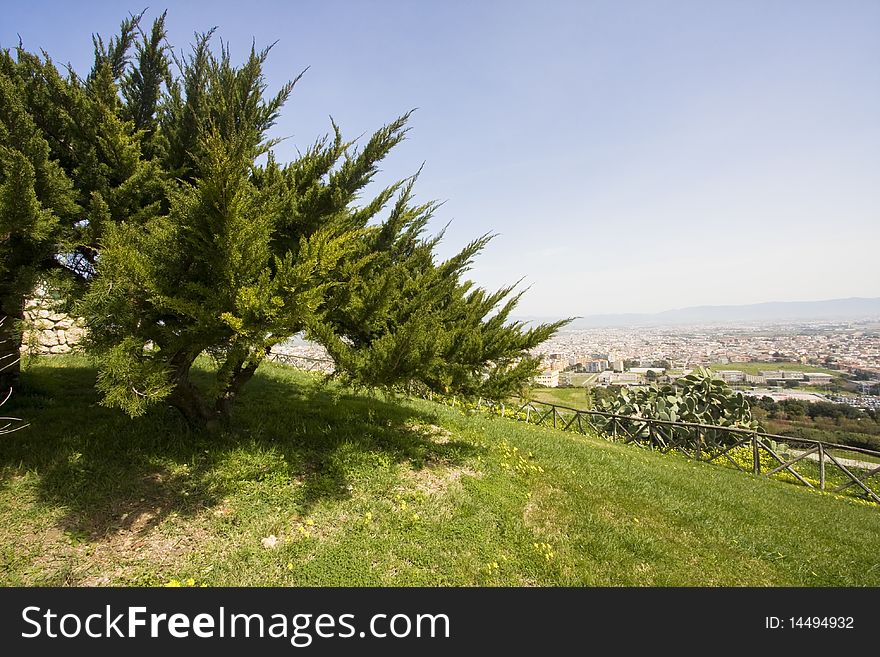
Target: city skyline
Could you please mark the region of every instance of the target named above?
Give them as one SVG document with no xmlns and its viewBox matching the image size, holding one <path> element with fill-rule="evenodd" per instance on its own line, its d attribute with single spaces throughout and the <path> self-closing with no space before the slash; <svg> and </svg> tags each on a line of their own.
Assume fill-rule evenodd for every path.
<svg viewBox="0 0 880 657">
<path fill-rule="evenodd" d="M 329 130 L 331 114 L 349 139 L 366 134 L 416 106 L 408 138 L 385 162 L 376 186 L 413 174 L 425 162 L 417 188 L 418 199 L 444 201 L 429 229 L 435 233 L 451 222 L 439 253 L 447 257 L 484 232 L 499 234 L 477 261 L 470 275 L 481 285 L 494 289 L 521 279 L 529 288 L 516 311 L 521 315 L 552 316 L 658 312 L 681 307 L 880 296 L 875 260 L 880 234 L 880 133 L 879 4 L 868 2 L 701 3 L 683 0 L 661 6 L 649 2 L 456 3 L 417 4 L 398 2 L 211 3 L 210 18 L 198 2 L 168 8 L 169 42 L 188 44 L 194 31 L 216 30 L 240 62 L 254 41 L 258 48 L 275 43 L 266 66 L 270 92 L 308 67 L 274 131 L 279 159 L 290 160 Z M 91 32 L 112 36 L 122 18 L 136 7 L 101 1 L 80 5 L 40 1 L 8 7 L 0 31 L 0 46 L 42 49 L 84 75 L 92 58 Z"/>
</svg>

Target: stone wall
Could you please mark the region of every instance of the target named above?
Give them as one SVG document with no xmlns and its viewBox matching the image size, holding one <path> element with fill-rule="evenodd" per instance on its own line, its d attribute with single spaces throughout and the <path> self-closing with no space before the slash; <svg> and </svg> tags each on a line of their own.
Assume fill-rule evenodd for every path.
<svg viewBox="0 0 880 657">
<path fill-rule="evenodd" d="M 24 316 L 25 323 L 22 338 L 23 352 L 29 354 L 62 354 L 70 352 L 82 339 L 84 334 L 83 321 L 79 318 L 74 318 L 58 311 L 59 302 L 48 296 L 37 296 L 26 301 Z"/>
</svg>

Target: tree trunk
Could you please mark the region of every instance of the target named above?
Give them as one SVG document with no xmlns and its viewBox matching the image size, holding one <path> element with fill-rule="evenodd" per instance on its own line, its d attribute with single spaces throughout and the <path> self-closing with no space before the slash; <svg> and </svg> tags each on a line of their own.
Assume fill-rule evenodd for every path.
<svg viewBox="0 0 880 657">
<path fill-rule="evenodd" d="M 259 363 L 252 364 L 244 367 L 240 365 L 236 367 L 230 380 L 221 396 L 217 398 L 212 406 L 202 393 L 189 379 L 189 373 L 196 356 L 181 353 L 170 359 L 175 372 L 176 385 L 166 401 L 182 414 L 190 426 L 195 429 L 215 432 L 229 423 L 233 406 L 242 388 L 254 375 Z"/>
<path fill-rule="evenodd" d="M 20 379 L 20 356 L 21 336 L 20 329 L 24 314 L 24 298 L 20 296 L 12 296 L 0 299 L 0 393 L 5 393 L 17 387 Z"/>
<path fill-rule="evenodd" d="M 169 404 L 178 410 L 183 416 L 191 428 L 198 430 L 213 430 L 216 426 L 216 417 L 200 390 L 190 381 L 189 374 L 196 356 L 181 352 L 175 355 L 170 361 L 174 370 L 175 386 L 167 400 Z"/>
<path fill-rule="evenodd" d="M 231 417 L 232 408 L 242 387 L 252 378 L 258 366 L 258 362 L 244 367 L 237 367 L 230 381 L 222 395 L 216 401 L 215 408 L 218 418 L 227 425 Z"/>
<path fill-rule="evenodd" d="M 214 430 L 216 423 L 216 418 L 199 390 L 186 378 L 179 381 L 166 401 L 181 413 L 191 428 L 198 430 Z"/>
</svg>

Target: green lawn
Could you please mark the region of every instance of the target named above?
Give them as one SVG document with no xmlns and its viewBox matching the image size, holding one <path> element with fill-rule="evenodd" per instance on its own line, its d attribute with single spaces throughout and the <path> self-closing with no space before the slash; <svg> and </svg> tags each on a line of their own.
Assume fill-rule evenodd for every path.
<svg viewBox="0 0 880 657">
<path fill-rule="evenodd" d="M 531 389 L 530 394 L 531 399 L 538 401 L 568 406 L 581 409 L 585 408 L 587 400 L 587 393 L 586 389 L 580 387 L 560 388 L 542 388 L 536 387 Z"/>
<path fill-rule="evenodd" d="M 736 370 L 741 371 L 747 374 L 757 375 L 762 371 L 771 371 L 775 370 L 792 371 L 799 371 L 830 374 L 838 378 L 842 378 L 842 372 L 807 364 L 795 363 L 773 362 L 749 362 L 747 363 L 728 363 L 724 364 L 716 363 L 710 365 L 709 367 L 714 370 Z"/>
<path fill-rule="evenodd" d="M 571 377 L 571 386 L 579 386 L 577 387 L 588 385 L 594 382 L 599 375 L 596 373 L 566 373 Z"/>
<path fill-rule="evenodd" d="M 161 584 L 173 579 L 215 586 L 258 585 L 672 585 L 841 586 L 880 585 L 880 507 L 704 464 L 504 419 L 469 414 L 423 401 L 386 400 L 321 385 L 319 377 L 265 364 L 245 392 L 231 430 L 217 437 L 190 433 L 171 409 L 133 420 L 98 405 L 92 386 L 96 372 L 84 358 L 37 359 L 25 374 L 26 387 L 5 411 L 30 418 L 33 426 L 0 440 L 0 583 L 7 585 Z"/>
</svg>

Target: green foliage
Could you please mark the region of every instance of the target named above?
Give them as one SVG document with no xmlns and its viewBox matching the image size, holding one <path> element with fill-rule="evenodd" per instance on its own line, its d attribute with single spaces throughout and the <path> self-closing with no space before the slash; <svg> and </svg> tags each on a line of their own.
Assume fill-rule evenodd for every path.
<svg viewBox="0 0 880 657">
<path fill-rule="evenodd" d="M 202 85 L 192 98 L 171 97 L 183 104 L 166 112 L 158 123 L 160 128 L 175 120 L 175 108 L 196 121 L 191 143 L 178 138 L 170 142 L 169 159 L 188 159 L 189 180 L 164 181 L 168 213 L 156 210 L 140 222 L 113 223 L 105 232 L 97 274 L 79 308 L 89 326 L 89 347 L 102 358 L 100 388 L 105 394 L 104 402 L 137 416 L 150 404 L 169 397 L 192 421 L 205 421 L 234 397 L 274 344 L 307 327 L 331 282 L 327 277 L 342 253 L 345 240 L 351 236 L 340 212 L 325 218 L 322 224 L 291 239 L 284 230 L 297 181 L 294 168 L 280 166 L 271 158 L 263 168 L 255 165 L 256 158 L 267 153 L 269 143 L 264 136 L 293 86 L 287 84 L 278 95 L 264 103 L 261 67 L 269 51 L 253 52 L 243 67 L 233 67 L 226 49 L 218 58 L 209 53 L 184 64 L 184 77 L 199 77 Z M 189 367 L 201 352 L 208 351 L 220 364 L 210 399 L 204 399 L 188 380 Z M 326 145 L 309 156 L 315 160 L 334 146 Z M 186 103 L 201 103 L 206 109 L 200 114 Z M 306 185 L 319 185 L 319 173 Z M 194 74 L 192 66 L 206 67 Z"/>
<path fill-rule="evenodd" d="M 20 47 L 0 50 L 0 317 L 11 317 L 5 328 L 6 350 L 17 356 L 19 328 L 24 298 L 38 281 L 65 288 L 65 297 L 76 298 L 92 275 L 105 232 L 113 223 L 138 222 L 155 212 L 164 197 L 165 178 L 158 166 L 143 156 L 153 138 L 148 125 L 139 125 L 119 96 L 121 78 L 132 102 L 155 113 L 158 106 L 156 75 L 148 75 L 156 60 L 145 50 L 136 67 L 129 66 L 128 50 L 135 41 L 141 15 L 124 20 L 119 36 L 105 43 L 95 36 L 95 64 L 85 80 L 70 71 L 63 75 L 44 51 L 40 56 Z M 147 46 L 152 47 L 164 40 L 164 16 L 155 22 Z"/>
<path fill-rule="evenodd" d="M 508 320 L 522 293 L 511 296 L 513 285 L 491 293 L 461 278 L 491 237 L 485 235 L 466 246 L 460 253 L 444 262 L 434 263 L 433 249 L 441 237 L 423 238 L 424 229 L 436 208 L 435 204 L 412 205 L 414 176 L 402 188 L 388 219 L 376 227 L 364 227 L 365 234 L 348 260 L 360 263 L 346 285 L 336 287 L 328 299 L 323 322 L 315 330 L 315 334 L 327 347 L 340 369 L 354 381 L 384 388 L 399 385 L 476 398 L 502 399 L 516 392 L 539 371 L 539 361 L 527 352 L 551 336 L 565 321 L 526 329 L 523 323 Z"/>
<path fill-rule="evenodd" d="M 21 322 L 23 315 L 24 295 L 33 288 L 44 262 L 51 259 L 61 226 L 73 218 L 78 209 L 71 181 L 52 155 L 49 143 L 38 126 L 39 119 L 27 102 L 27 78 L 40 72 L 38 65 L 34 71 L 24 62 L 16 61 L 6 49 L 0 52 L 0 360 L 5 360 L 6 366 L 0 373 L 0 387 L 5 391 L 17 384 Z"/>
<path fill-rule="evenodd" d="M 180 75 L 171 76 L 160 37 L 164 34 L 164 14 L 150 35 L 130 38 L 131 24 L 124 22 L 119 37 L 106 45 L 96 40 L 96 65 L 85 86 L 105 101 L 96 106 L 113 113 L 121 130 L 115 136 L 123 182 L 114 191 L 95 185 L 89 200 L 89 227 L 100 234 L 100 260 L 95 260 L 88 290 L 77 308 L 89 328 L 88 346 L 101 360 L 99 384 L 105 403 L 137 416 L 159 401 L 171 402 L 195 425 L 226 419 L 237 395 L 273 346 L 300 332 L 325 344 L 337 363 L 337 375 L 360 385 L 390 389 L 419 387 L 465 395 L 501 398 L 517 390 L 536 373 L 539 362 L 528 353 L 565 322 L 528 328 L 508 319 L 520 297 L 510 286 L 491 293 L 462 278 L 490 237 L 480 237 L 446 262 L 435 263 L 434 248 L 442 237 L 424 235 L 436 205 L 413 203 L 415 177 L 391 185 L 363 203 L 358 202 L 382 161 L 405 136 L 408 113 L 375 132 L 361 147 L 343 140 L 339 127 L 288 165 L 277 162 L 268 133 L 299 77 L 269 97 L 262 69 L 270 51 L 252 49 L 243 65 L 235 65 L 227 48 L 211 49 L 211 32 L 199 36 L 189 56 L 176 60 Z M 216 379 L 206 391 L 190 383 L 189 372 L 196 357 L 207 351 L 218 363 Z M 129 73 L 125 43 L 136 43 L 139 67 Z"/>
<path fill-rule="evenodd" d="M 228 47 L 212 48 L 213 31 L 198 35 L 189 55 L 174 56 L 165 41 L 165 13 L 145 31 L 142 13 L 123 20 L 115 38 L 94 37 L 94 64 L 86 77 L 60 73 L 47 54 L 35 55 L 21 47 L 0 53 L 0 313 L 19 319 L 24 297 L 39 276 L 61 286 L 88 323 L 88 346 L 101 362 L 98 385 L 107 404 L 137 416 L 161 401 L 172 403 L 197 425 L 226 417 L 237 395 L 273 346 L 299 332 L 320 340 L 336 358 L 338 375 L 358 384 L 394 389 L 402 386 L 500 398 L 517 391 L 537 371 L 538 363 L 528 352 L 564 323 L 527 328 L 508 319 L 519 298 L 511 286 L 491 293 L 462 278 L 490 237 L 480 237 L 446 262 L 435 262 L 434 249 L 441 237 L 424 234 L 437 204 L 413 202 L 415 177 L 393 184 L 361 204 L 361 197 L 388 153 L 405 138 L 408 113 L 380 129 L 360 147 L 344 140 L 337 126 L 294 161 L 283 165 L 273 155 L 274 140 L 267 136 L 299 77 L 269 95 L 263 69 L 270 49 L 252 49 L 243 64 L 235 65 Z M 206 391 L 190 383 L 189 372 L 196 357 L 206 351 L 218 361 L 217 378 Z"/>
<path fill-rule="evenodd" d="M 676 379 L 674 383 L 621 390 L 612 400 L 603 400 L 596 406 L 599 410 L 629 417 L 648 418 L 673 422 L 685 422 L 727 427 L 762 430 L 757 421 L 753 418 L 749 402 L 742 393 L 735 392 L 723 381 L 713 378 L 710 372 L 702 368 L 698 368 L 689 375 Z M 726 432 L 718 432 L 720 436 L 725 437 Z"/>
</svg>

